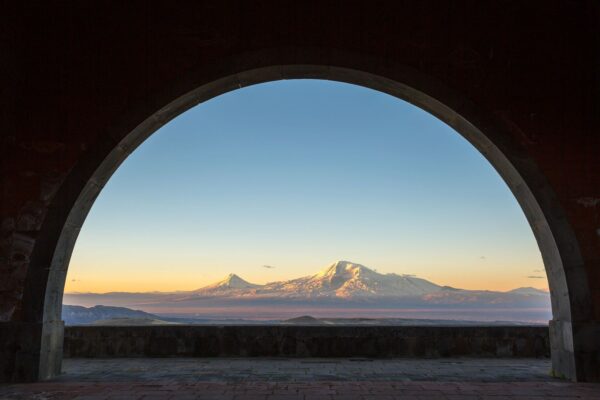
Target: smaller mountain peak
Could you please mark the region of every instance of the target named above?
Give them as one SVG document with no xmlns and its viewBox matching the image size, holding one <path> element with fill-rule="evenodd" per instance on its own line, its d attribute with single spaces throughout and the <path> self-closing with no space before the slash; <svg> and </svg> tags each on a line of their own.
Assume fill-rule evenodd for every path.
<svg viewBox="0 0 600 400">
<path fill-rule="evenodd" d="M 231 273 L 227 275 L 227 277 L 221 282 L 226 283 L 227 283 L 231 285 L 243 284 L 247 284 L 249 283 L 237 275 L 233 273 Z"/>
<path fill-rule="evenodd" d="M 222 280 L 214 284 L 206 287 L 212 289 L 242 289 L 255 288 L 261 285 L 256 285 L 249 282 L 243 279 L 234 273 L 230 273 Z"/>
<path fill-rule="evenodd" d="M 349 261 L 340 260 L 333 263 L 313 276 L 314 281 L 328 282 L 327 286 L 338 287 L 351 280 L 362 280 L 366 278 L 380 276 L 375 271 L 363 265 Z"/>
</svg>

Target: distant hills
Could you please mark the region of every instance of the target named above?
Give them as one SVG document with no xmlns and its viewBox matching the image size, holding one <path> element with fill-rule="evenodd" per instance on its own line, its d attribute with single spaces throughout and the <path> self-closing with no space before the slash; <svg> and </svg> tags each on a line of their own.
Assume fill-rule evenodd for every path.
<svg viewBox="0 0 600 400">
<path fill-rule="evenodd" d="M 384 326 L 474 326 L 489 325 L 494 326 L 503 325 L 528 325 L 531 323 L 523 323 L 512 321 L 483 321 L 436 319 L 383 318 L 317 318 L 307 315 L 281 320 L 226 319 L 187 318 L 160 316 L 123 307 L 116 307 L 99 305 L 88 308 L 80 306 L 63 305 L 63 320 L 67 326 L 85 325 L 90 326 L 138 326 L 161 325 L 286 325 L 333 326 L 337 325 Z"/>
<path fill-rule="evenodd" d="M 64 297 L 65 303 L 89 306 L 100 304 L 138 308 L 161 314 L 193 314 L 209 316 L 245 315 L 252 310 L 261 311 L 261 317 L 274 316 L 273 312 L 279 311 L 289 316 L 285 309 L 296 310 L 304 308 L 309 311 L 327 309 L 329 314 L 346 313 L 351 309 L 385 309 L 394 310 L 404 308 L 459 308 L 464 309 L 487 308 L 531 308 L 550 309 L 550 298 L 548 292 L 532 288 L 519 288 L 505 292 L 482 290 L 468 290 L 439 285 L 411 275 L 382 274 L 363 265 L 347 261 L 337 261 L 315 274 L 290 280 L 273 282 L 262 285 L 249 282 L 235 274 L 230 274 L 220 281 L 193 291 L 136 293 L 118 292 L 100 294 L 92 293 L 67 293 Z M 148 316 L 138 315 L 140 319 Z"/>
<path fill-rule="evenodd" d="M 121 319 L 130 321 L 139 320 L 151 321 L 154 320 L 160 320 L 158 316 L 138 310 L 133 310 L 128 308 L 98 305 L 90 308 L 72 305 L 63 305 L 62 312 L 62 317 L 67 325 L 81 325 L 98 323 L 102 321 L 113 321 Z"/>
</svg>

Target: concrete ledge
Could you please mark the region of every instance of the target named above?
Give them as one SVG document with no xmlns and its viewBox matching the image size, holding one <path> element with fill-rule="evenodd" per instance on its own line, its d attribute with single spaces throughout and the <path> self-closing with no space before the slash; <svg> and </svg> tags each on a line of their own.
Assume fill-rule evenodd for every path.
<svg viewBox="0 0 600 400">
<path fill-rule="evenodd" d="M 368 357 L 374 358 L 395 357 L 550 357 L 549 331 L 547 327 L 530 326 L 522 327 L 395 327 L 336 326 L 332 327 L 310 326 L 176 326 L 106 326 L 98 327 L 82 326 L 65 328 L 64 357 L 214 357 L 218 356 L 249 357 Z"/>
</svg>

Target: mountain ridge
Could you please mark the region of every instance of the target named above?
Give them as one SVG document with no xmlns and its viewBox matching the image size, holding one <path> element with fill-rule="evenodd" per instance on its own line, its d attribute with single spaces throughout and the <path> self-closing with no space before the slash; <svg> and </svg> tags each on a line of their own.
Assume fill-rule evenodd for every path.
<svg viewBox="0 0 600 400">
<path fill-rule="evenodd" d="M 504 292 L 480 290 L 469 290 L 439 285 L 422 278 L 406 274 L 401 275 L 393 273 L 382 274 L 361 264 L 349 261 L 341 260 L 333 263 L 315 274 L 289 280 L 269 282 L 265 284 L 253 284 L 231 272 L 225 279 L 189 292 L 181 292 L 182 294 L 192 293 L 196 295 L 214 295 L 220 292 L 226 295 L 249 296 L 261 296 L 271 295 L 281 297 L 327 297 L 350 298 L 354 297 L 427 296 L 449 292 L 470 292 L 511 293 L 523 295 L 543 295 L 548 293 L 544 291 L 530 287 L 517 288 Z"/>
<path fill-rule="evenodd" d="M 252 295 L 265 295 L 272 294 L 289 295 L 294 291 L 318 297 L 322 295 L 347 298 L 353 295 L 363 297 L 371 295 L 388 295 L 415 296 L 449 292 L 492 293 L 498 293 L 528 295 L 549 295 L 547 291 L 530 287 L 521 287 L 505 291 L 462 289 L 444 285 L 440 285 L 414 275 L 390 273 L 383 274 L 363 265 L 349 261 L 342 260 L 336 261 L 314 274 L 288 280 L 268 282 L 264 284 L 251 283 L 234 273 L 230 273 L 223 279 L 214 283 L 192 290 L 137 292 L 113 291 L 104 293 L 82 292 L 70 292 L 64 294 L 71 295 L 146 295 L 169 296 L 212 295 L 232 293 Z"/>
<path fill-rule="evenodd" d="M 448 311 L 460 314 L 458 310 L 469 310 L 469 316 L 478 314 L 484 319 L 489 318 L 506 319 L 504 315 L 536 313 L 535 320 L 543 320 L 550 317 L 550 297 L 548 292 L 530 288 L 519 288 L 504 292 L 485 290 L 468 290 L 440 285 L 412 275 L 382 274 L 363 265 L 347 261 L 336 261 L 314 274 L 290 280 L 271 282 L 261 285 L 249 282 L 235 274 L 229 274 L 222 280 L 195 290 L 157 293 L 83 294 L 65 294 L 63 300 L 67 304 L 90 306 L 98 304 L 136 308 L 158 314 L 185 314 L 212 318 L 225 316 L 244 319 L 248 315 L 261 319 L 282 318 L 286 316 L 297 316 L 299 312 L 325 317 L 349 317 L 382 315 L 386 316 L 411 315 L 415 311 L 420 318 L 425 313 L 441 312 L 436 317 L 447 315 Z"/>
</svg>

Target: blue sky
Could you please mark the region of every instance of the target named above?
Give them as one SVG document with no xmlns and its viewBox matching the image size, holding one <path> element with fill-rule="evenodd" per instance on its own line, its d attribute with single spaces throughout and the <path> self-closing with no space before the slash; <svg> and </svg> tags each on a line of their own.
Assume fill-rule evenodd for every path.
<svg viewBox="0 0 600 400">
<path fill-rule="evenodd" d="M 509 189 L 487 161 L 460 135 L 429 114 L 401 100 L 362 87 L 328 81 L 296 80 L 268 83 L 242 89 L 218 97 L 189 110 L 156 132 L 125 161 L 108 183 L 91 210 L 80 235 L 70 265 L 66 291 L 155 290 L 193 289 L 208 284 L 231 272 L 258 283 L 311 274 L 338 259 L 351 260 L 384 272 L 415 274 L 441 284 L 467 288 L 508 289 L 520 286 L 547 287 L 542 261 L 529 225 Z"/>
</svg>

